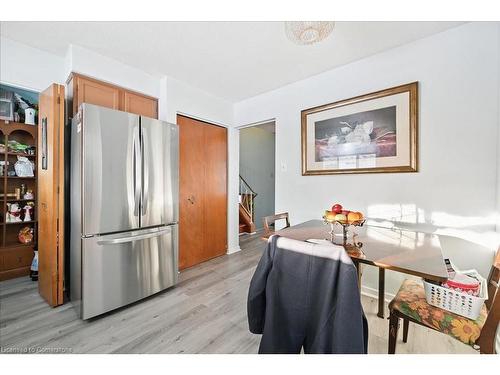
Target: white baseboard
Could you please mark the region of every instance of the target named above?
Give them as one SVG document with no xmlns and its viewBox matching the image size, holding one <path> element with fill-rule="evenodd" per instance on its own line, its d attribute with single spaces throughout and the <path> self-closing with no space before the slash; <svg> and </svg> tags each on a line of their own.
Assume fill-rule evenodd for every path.
<svg viewBox="0 0 500 375">
<path fill-rule="evenodd" d="M 361 285 L 361 294 L 372 298 L 378 299 L 378 289 L 373 288 Z M 395 296 L 394 294 L 386 292 L 384 298 L 386 302 L 390 302 Z"/>
<path fill-rule="evenodd" d="M 241 249 L 240 246 L 236 246 L 236 247 L 231 248 L 227 250 L 227 254 L 233 254 L 238 252 L 242 250 Z"/>
<path fill-rule="evenodd" d="M 253 235 L 257 233 L 259 231 L 255 231 L 250 233 L 246 232 L 239 233 L 239 236 L 248 235 Z"/>
</svg>

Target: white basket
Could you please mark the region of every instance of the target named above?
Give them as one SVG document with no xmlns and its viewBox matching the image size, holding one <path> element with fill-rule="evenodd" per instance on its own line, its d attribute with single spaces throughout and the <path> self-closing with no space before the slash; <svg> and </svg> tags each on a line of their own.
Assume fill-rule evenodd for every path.
<svg viewBox="0 0 500 375">
<path fill-rule="evenodd" d="M 475 296 L 460 292 L 424 281 L 425 294 L 427 303 L 431 305 L 471 319 L 476 320 L 479 315 L 484 302 L 488 299 L 486 281 L 484 278 L 480 277 L 481 283 L 481 289 L 480 296 Z"/>
</svg>

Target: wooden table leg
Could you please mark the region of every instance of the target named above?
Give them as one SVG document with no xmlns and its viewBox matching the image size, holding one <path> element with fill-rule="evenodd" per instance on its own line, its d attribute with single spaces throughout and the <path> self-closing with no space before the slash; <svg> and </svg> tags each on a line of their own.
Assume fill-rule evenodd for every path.
<svg viewBox="0 0 500 375">
<path fill-rule="evenodd" d="M 385 269 L 380 267 L 379 270 L 379 277 L 378 298 L 378 311 L 377 316 L 381 318 L 384 318 L 384 312 L 385 290 Z"/>
</svg>

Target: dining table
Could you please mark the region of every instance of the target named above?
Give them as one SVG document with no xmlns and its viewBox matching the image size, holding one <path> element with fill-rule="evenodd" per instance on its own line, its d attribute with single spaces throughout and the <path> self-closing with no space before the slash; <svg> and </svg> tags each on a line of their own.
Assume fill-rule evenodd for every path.
<svg viewBox="0 0 500 375">
<path fill-rule="evenodd" d="M 448 277 L 447 269 L 444 260 L 438 236 L 434 234 L 393 227 L 384 227 L 373 225 L 351 226 L 345 238 L 342 228 L 320 220 L 311 220 L 276 231 L 275 234 L 284 237 L 301 241 L 316 242 L 322 242 L 327 241 L 337 245 L 343 246 L 357 268 L 359 284 L 361 288 L 361 263 L 379 268 L 378 289 L 378 311 L 377 316 L 384 318 L 385 276 L 386 269 L 420 277 L 440 283 L 446 281 Z"/>
</svg>

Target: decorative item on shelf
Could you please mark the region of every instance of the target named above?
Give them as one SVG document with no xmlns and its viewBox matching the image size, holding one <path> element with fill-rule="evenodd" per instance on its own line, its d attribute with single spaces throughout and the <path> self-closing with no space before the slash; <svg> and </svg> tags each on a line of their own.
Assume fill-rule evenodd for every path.
<svg viewBox="0 0 500 375">
<path fill-rule="evenodd" d="M 15 112 L 14 115 L 14 122 L 18 122 L 19 124 L 20 120 L 20 116 L 19 113 Z"/>
<path fill-rule="evenodd" d="M 21 199 L 21 189 L 19 188 L 15 188 L 15 195 L 16 199 Z"/>
<path fill-rule="evenodd" d="M 7 121 L 15 121 L 14 114 L 14 96 L 12 91 L 6 90 L 2 88 L 0 91 L 0 119 Z"/>
<path fill-rule="evenodd" d="M 331 241 L 334 242 L 335 233 L 334 231 L 335 225 L 340 225 L 342 228 L 343 241 L 344 245 L 347 241 L 349 227 L 363 226 L 365 221 L 364 216 L 361 212 L 345 210 L 343 208 L 340 204 L 337 203 L 332 206 L 331 210 L 325 211 L 325 215 L 323 217 L 325 224 L 329 224 L 331 229 L 330 231 Z"/>
<path fill-rule="evenodd" d="M 34 199 L 34 195 L 32 190 L 30 189 L 29 188 L 23 196 L 23 199 Z"/>
<path fill-rule="evenodd" d="M 20 191 L 20 195 L 23 196 L 24 196 L 24 195 L 26 191 L 26 186 L 23 182 L 23 184 L 21 184 Z"/>
<path fill-rule="evenodd" d="M 37 105 L 30 102 L 29 100 L 15 92 L 14 91 L 14 96 L 17 106 L 17 112 L 21 118 L 19 120 L 27 124 L 34 125 L 36 124 L 36 118 L 35 114 L 36 114 Z"/>
<path fill-rule="evenodd" d="M 32 202 L 28 202 L 24 207 L 24 222 L 29 222 L 33 220 L 33 215 L 34 203 Z"/>
<path fill-rule="evenodd" d="M 8 161 L 0 161 L 0 176 L 2 176 L 2 177 L 6 174 L 9 163 Z"/>
<path fill-rule="evenodd" d="M 34 166 L 32 162 L 26 157 L 22 156 L 17 156 L 18 161 L 16 162 L 14 166 L 16 175 L 19 177 L 33 177 L 34 175 Z"/>
<path fill-rule="evenodd" d="M 26 152 L 27 155 L 31 155 L 31 156 L 36 154 L 36 148 L 35 146 L 31 146 L 27 148 L 25 152 Z"/>
<path fill-rule="evenodd" d="M 33 228 L 29 226 L 22 227 L 18 234 L 18 239 L 20 243 L 25 244 L 29 244 L 33 242 L 33 236 L 34 238 L 33 232 L 34 234 Z"/>
<path fill-rule="evenodd" d="M 26 150 L 34 146 L 32 146 L 25 144 L 19 142 L 15 140 L 9 140 L 8 143 L 8 150 L 11 152 L 22 153 L 26 153 Z"/>
<path fill-rule="evenodd" d="M 31 125 L 35 125 L 35 120 L 36 110 L 33 108 L 29 108 L 25 109 L 25 124 Z"/>
<path fill-rule="evenodd" d="M 18 203 L 7 203 L 8 210 L 6 216 L 6 222 L 8 223 L 17 222 L 21 222 L 21 210 Z"/>
<path fill-rule="evenodd" d="M 6 151 L 5 144 L 1 143 L 0 144 L 0 153 L 4 153 Z"/>
</svg>

